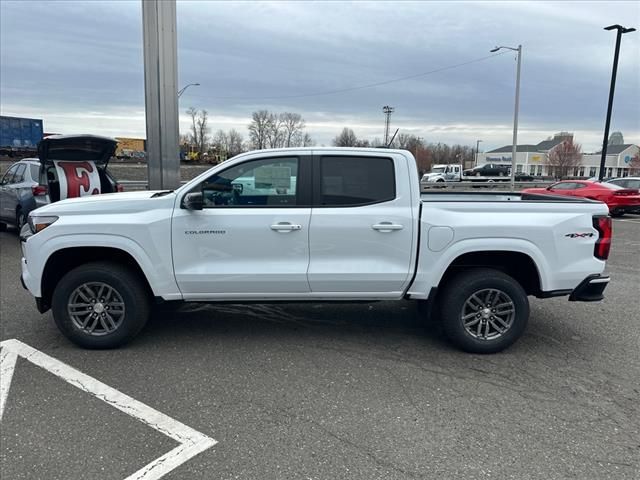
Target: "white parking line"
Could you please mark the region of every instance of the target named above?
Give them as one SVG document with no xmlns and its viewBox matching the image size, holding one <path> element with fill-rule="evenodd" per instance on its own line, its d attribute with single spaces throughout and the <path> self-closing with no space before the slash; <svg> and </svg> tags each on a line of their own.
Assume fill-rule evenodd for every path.
<svg viewBox="0 0 640 480">
<path fill-rule="evenodd" d="M 113 388 L 84 373 L 17 340 L 13 339 L 0 342 L 0 421 L 2 418 L 17 359 L 21 357 L 57 376 L 68 383 L 90 394 L 132 417 L 177 441 L 179 445 L 126 478 L 125 480 L 156 480 L 203 451 L 215 445 L 217 441 Z"/>
</svg>

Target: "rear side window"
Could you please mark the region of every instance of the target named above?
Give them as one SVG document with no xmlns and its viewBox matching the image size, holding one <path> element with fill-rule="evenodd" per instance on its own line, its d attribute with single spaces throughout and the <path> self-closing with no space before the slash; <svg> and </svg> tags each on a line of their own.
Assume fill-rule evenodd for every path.
<svg viewBox="0 0 640 480">
<path fill-rule="evenodd" d="M 395 175 L 393 162 L 390 158 L 372 157 L 325 156 L 320 158 L 320 187 L 319 204 L 326 206 L 354 206 L 385 202 L 395 199 Z"/>
<path fill-rule="evenodd" d="M 25 164 L 19 164 L 15 175 L 13 179 L 13 183 L 19 183 L 24 181 L 24 173 L 26 169 L 26 168 Z"/>
<path fill-rule="evenodd" d="M 30 169 L 30 175 L 32 180 L 35 181 L 39 181 L 39 166 L 34 164 L 31 164 L 29 165 Z"/>
</svg>

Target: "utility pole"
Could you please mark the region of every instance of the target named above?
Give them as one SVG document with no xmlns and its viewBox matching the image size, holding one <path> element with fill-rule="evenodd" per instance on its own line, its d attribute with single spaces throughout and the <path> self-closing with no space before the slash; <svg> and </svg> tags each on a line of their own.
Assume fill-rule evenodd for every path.
<svg viewBox="0 0 640 480">
<path fill-rule="evenodd" d="M 177 49 L 176 4 L 175 0 L 168 1 L 160 0 L 142 0 L 143 42 L 145 82 L 145 105 L 148 163 L 148 175 L 149 189 L 176 189 L 180 184 L 180 173 L 178 115 L 177 76 Z"/>
<path fill-rule="evenodd" d="M 384 142 L 385 146 L 387 146 L 389 141 L 390 121 L 391 114 L 394 112 L 394 107 L 386 106 L 383 107 L 383 112 L 385 115 L 385 125 Z"/>
<path fill-rule="evenodd" d="M 477 140 L 476 146 L 475 159 L 475 165 L 473 166 L 477 166 L 478 164 L 479 145 L 479 143 L 484 142 L 481 140 Z"/>
<path fill-rule="evenodd" d="M 603 28 L 606 30 L 617 30 L 615 50 L 610 88 L 604 134 L 603 145 L 601 155 L 599 178 L 600 182 L 604 178 L 606 158 L 610 125 L 614 95 L 619 55 L 622 34 L 634 32 L 636 28 L 626 28 L 616 24 Z"/>
</svg>

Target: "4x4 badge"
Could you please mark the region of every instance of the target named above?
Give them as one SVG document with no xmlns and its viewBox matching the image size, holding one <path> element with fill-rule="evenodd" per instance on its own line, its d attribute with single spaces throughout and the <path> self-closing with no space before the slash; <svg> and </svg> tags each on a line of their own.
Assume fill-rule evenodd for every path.
<svg viewBox="0 0 640 480">
<path fill-rule="evenodd" d="M 589 238 L 594 236 L 594 233 L 590 232 L 588 233 L 569 233 L 565 235 L 566 237 L 573 238 Z"/>
</svg>

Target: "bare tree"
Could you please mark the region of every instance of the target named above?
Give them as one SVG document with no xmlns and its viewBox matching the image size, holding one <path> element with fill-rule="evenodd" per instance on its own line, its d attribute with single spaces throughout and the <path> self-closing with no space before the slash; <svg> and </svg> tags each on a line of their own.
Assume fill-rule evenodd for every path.
<svg viewBox="0 0 640 480">
<path fill-rule="evenodd" d="M 308 133 L 304 133 L 302 137 L 301 144 L 301 146 L 306 147 L 308 147 L 315 146 L 315 142 Z"/>
<path fill-rule="evenodd" d="M 199 111 L 193 107 L 190 107 L 186 112 L 191 118 L 192 123 L 191 128 L 191 143 L 195 148 L 201 157 L 205 153 L 208 140 L 208 112 L 204 110 Z"/>
<path fill-rule="evenodd" d="M 334 138 L 333 143 L 334 146 L 343 147 L 356 147 L 358 143 L 358 139 L 353 130 L 349 128 L 345 127 L 339 135 Z"/>
<path fill-rule="evenodd" d="M 268 131 L 270 127 L 270 113 L 266 110 L 260 110 L 252 113 L 252 120 L 248 127 L 250 140 L 254 149 L 262 149 L 267 148 L 268 142 Z"/>
<path fill-rule="evenodd" d="M 191 106 L 186 112 L 191 118 L 192 123 L 191 130 L 191 142 L 198 150 L 198 135 L 197 124 L 198 110 Z"/>
<path fill-rule="evenodd" d="M 277 148 L 282 147 L 284 143 L 285 135 L 284 123 L 281 116 L 274 113 L 270 113 L 268 118 L 267 129 L 267 143 L 270 148 Z"/>
<path fill-rule="evenodd" d="M 550 174 L 559 179 L 566 177 L 569 173 L 569 171 L 581 165 L 582 161 L 582 150 L 580 144 L 574 143 L 572 139 L 568 139 L 559 144 L 550 151 L 547 158 L 547 163 L 550 168 Z"/>
<path fill-rule="evenodd" d="M 212 142 L 217 151 L 227 153 L 229 150 L 229 137 L 224 131 L 220 129 L 216 133 L 213 138 Z"/>
<path fill-rule="evenodd" d="M 234 129 L 231 129 L 228 134 L 227 139 L 228 137 L 228 153 L 229 157 L 236 156 L 244 151 L 243 144 L 243 138 L 241 134 Z"/>
<path fill-rule="evenodd" d="M 199 142 L 198 146 L 200 146 L 198 150 L 201 156 L 206 152 L 208 141 L 208 133 L 209 129 L 207 125 L 208 121 L 208 114 L 207 110 L 202 109 L 200 112 L 197 122 L 197 127 Z"/>
<path fill-rule="evenodd" d="M 301 115 L 296 113 L 285 112 L 279 115 L 279 119 L 283 130 L 283 146 L 286 147 L 296 146 L 295 141 L 297 136 L 299 137 L 305 127 L 305 122 Z"/>
</svg>

